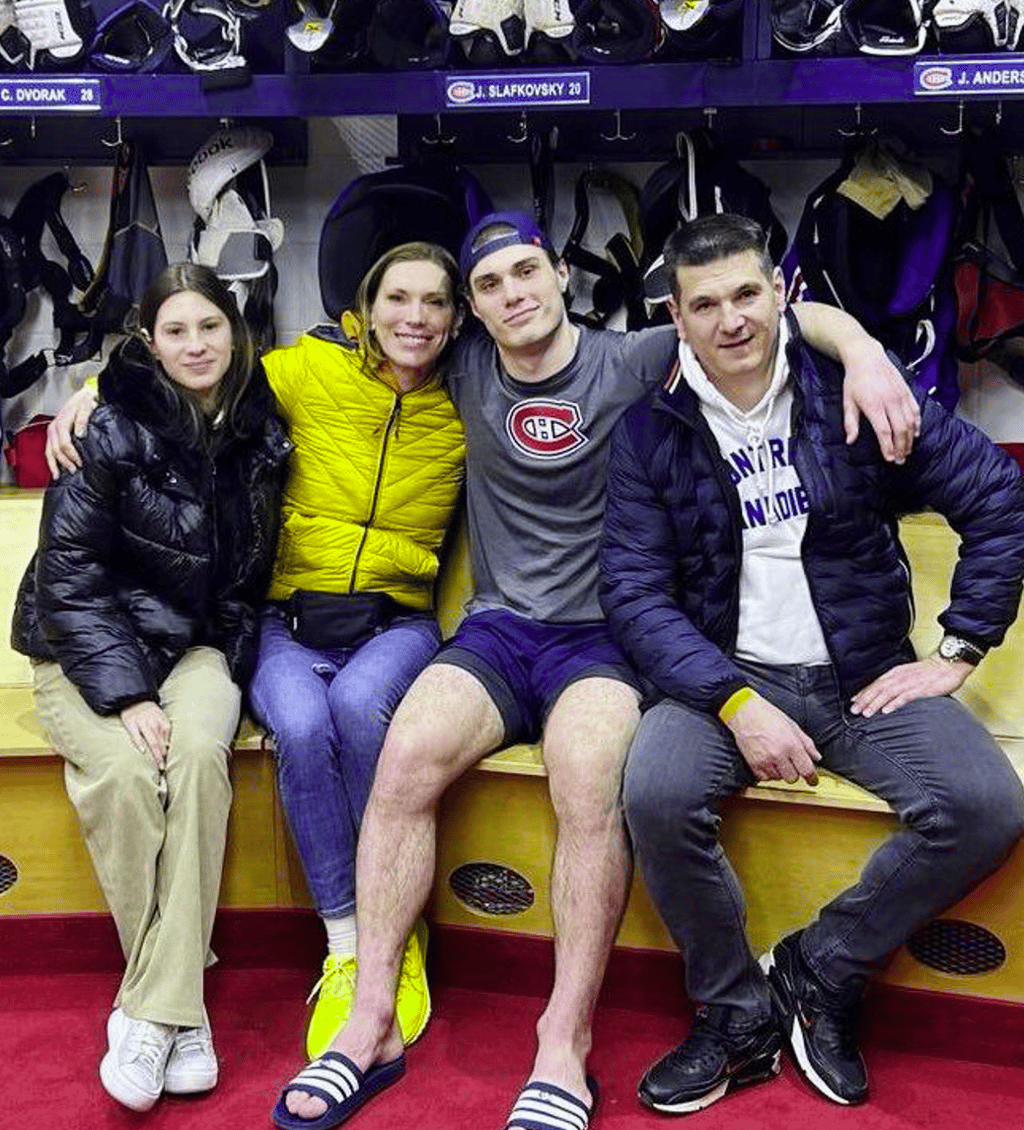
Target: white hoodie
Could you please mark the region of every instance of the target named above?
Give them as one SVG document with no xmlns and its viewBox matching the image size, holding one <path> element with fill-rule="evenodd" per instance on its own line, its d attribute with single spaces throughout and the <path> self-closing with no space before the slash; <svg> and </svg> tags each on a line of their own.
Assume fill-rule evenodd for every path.
<svg viewBox="0 0 1024 1130">
<path fill-rule="evenodd" d="M 771 384 L 757 405 L 745 412 L 736 407 L 710 382 L 688 343 L 679 344 L 681 374 L 699 399 L 701 410 L 718 444 L 739 497 L 743 524 L 743 548 L 739 585 L 740 604 L 736 657 L 765 664 L 825 664 L 830 660 L 803 569 L 800 551 L 806 525 L 807 497 L 791 459 L 790 449 L 793 394 L 786 357 L 788 327 L 781 321 Z"/>
</svg>

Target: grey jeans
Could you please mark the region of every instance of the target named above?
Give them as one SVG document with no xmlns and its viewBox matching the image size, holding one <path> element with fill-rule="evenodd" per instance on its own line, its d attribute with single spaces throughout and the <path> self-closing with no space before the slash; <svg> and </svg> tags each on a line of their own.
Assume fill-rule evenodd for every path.
<svg viewBox="0 0 1024 1130">
<path fill-rule="evenodd" d="M 870 858 L 856 884 L 829 902 L 803 933 L 801 949 L 811 968 L 825 983 L 837 989 L 883 965 L 912 932 L 954 903 L 1005 859 L 1024 830 L 1024 791 L 1013 767 L 988 732 L 955 699 L 943 697 L 916 700 L 889 714 L 863 718 L 847 713 L 831 666 L 769 666 L 742 664 L 752 686 L 795 721 L 816 742 L 824 766 L 887 800 L 903 824 Z M 686 961 L 687 988 L 691 1001 L 733 1008 L 729 1026 L 745 1027 L 769 1016 L 766 982 L 749 948 L 745 930 L 745 903 L 734 873 L 718 842 L 719 813 L 726 798 L 755 782 L 728 729 L 713 716 L 666 699 L 645 713 L 629 753 L 624 782 L 624 806 L 636 853 L 649 892 Z"/>
</svg>

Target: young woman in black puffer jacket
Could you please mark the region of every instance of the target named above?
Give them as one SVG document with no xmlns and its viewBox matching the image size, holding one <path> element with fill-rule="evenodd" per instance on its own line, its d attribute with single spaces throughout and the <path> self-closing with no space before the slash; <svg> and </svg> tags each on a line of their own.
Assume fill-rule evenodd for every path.
<svg viewBox="0 0 1024 1130">
<path fill-rule="evenodd" d="M 49 487 L 44 502 L 38 550 L 22 582 L 15 611 L 12 643 L 33 659 L 36 706 L 51 740 L 66 761 L 66 783 L 124 949 L 127 966 L 107 1027 L 109 1048 L 99 1068 L 104 1087 L 121 1102 L 138 1111 L 150 1108 L 163 1092 L 207 1091 L 217 1080 L 217 1064 L 203 1001 L 203 978 L 219 888 L 231 791 L 227 764 L 245 687 L 254 665 L 258 608 L 267 587 L 275 547 L 281 488 L 289 442 L 249 332 L 229 291 L 209 268 L 179 263 L 168 268 L 152 283 L 140 306 L 140 331 L 117 345 L 98 381 L 102 401 L 81 441 L 82 467 Z"/>
</svg>

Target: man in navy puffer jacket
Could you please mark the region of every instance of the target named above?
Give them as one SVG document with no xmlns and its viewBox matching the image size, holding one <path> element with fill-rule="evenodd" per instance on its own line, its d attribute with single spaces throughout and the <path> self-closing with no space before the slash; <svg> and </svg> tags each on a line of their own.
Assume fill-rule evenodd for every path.
<svg viewBox="0 0 1024 1130">
<path fill-rule="evenodd" d="M 738 1085 L 769 1079 L 778 1071 L 784 1039 L 806 1079 L 839 1104 L 863 1101 L 869 1088 L 854 1025 L 863 985 L 915 929 L 954 903 L 1003 861 L 1024 829 L 1024 794 L 1011 764 L 987 732 L 952 696 L 1017 615 L 1024 569 L 1024 480 L 1015 463 L 976 430 L 925 399 L 920 439 L 902 465 L 885 464 L 870 432 L 847 446 L 832 362 L 807 347 L 784 307 L 782 278 L 765 253 L 764 232 L 745 217 L 722 215 L 698 219 L 670 237 L 665 256 L 673 279 L 672 314 L 681 339 L 678 361 L 661 389 L 626 412 L 612 440 L 600 598 L 614 634 L 660 697 L 644 715 L 627 762 L 624 796 L 627 819 L 648 889 L 686 960 L 687 989 L 699 1012 L 687 1040 L 650 1068 L 639 1085 L 642 1102 L 665 1113 L 685 1113 L 707 1106 Z M 886 799 L 903 825 L 870 859 L 855 886 L 835 897 L 806 928 L 784 939 L 757 963 L 745 938 L 743 896 L 718 844 L 719 814 L 726 797 L 761 779 L 814 780 L 817 761 Z M 913 612 L 909 570 L 898 536 L 899 515 L 929 507 L 944 515 L 962 539 L 948 608 L 938 617 L 945 633 L 934 654 L 917 660 L 908 638 Z"/>
</svg>

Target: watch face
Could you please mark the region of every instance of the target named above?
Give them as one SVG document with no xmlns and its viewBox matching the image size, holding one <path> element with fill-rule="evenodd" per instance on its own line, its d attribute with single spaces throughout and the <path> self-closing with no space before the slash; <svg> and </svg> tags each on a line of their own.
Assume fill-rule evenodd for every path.
<svg viewBox="0 0 1024 1130">
<path fill-rule="evenodd" d="M 940 656 L 946 659 L 954 659 L 960 654 L 961 648 L 961 641 L 953 637 L 945 636 L 941 641 L 938 649 Z"/>
</svg>

